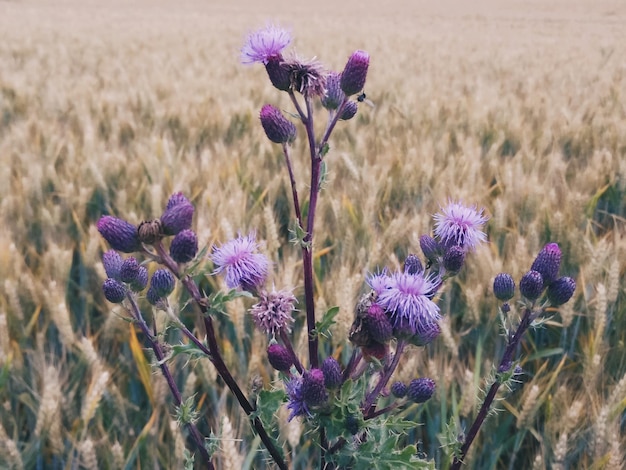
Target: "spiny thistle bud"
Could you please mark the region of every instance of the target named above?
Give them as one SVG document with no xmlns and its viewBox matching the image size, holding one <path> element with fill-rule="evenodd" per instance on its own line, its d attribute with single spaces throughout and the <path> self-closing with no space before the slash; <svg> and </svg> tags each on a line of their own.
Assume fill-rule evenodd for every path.
<svg viewBox="0 0 626 470">
<path fill-rule="evenodd" d="M 407 386 L 403 383 L 398 381 L 398 382 L 393 383 L 391 387 L 391 392 L 395 397 L 399 398 L 403 398 L 406 396 L 407 392 Z"/>
<path fill-rule="evenodd" d="M 188 198 L 186 198 L 182 192 L 178 192 L 173 194 L 172 194 L 168 200 L 166 207 L 166 210 L 170 209 L 175 206 L 181 204 L 191 204 L 191 203 Z"/>
<path fill-rule="evenodd" d="M 103 292 L 107 300 L 112 303 L 121 303 L 124 299 L 126 295 L 126 287 L 120 282 L 111 278 L 109 278 L 104 281 L 103 286 Z"/>
<path fill-rule="evenodd" d="M 432 342 L 439 336 L 441 332 L 441 328 L 437 322 L 432 321 L 430 322 L 422 322 L 418 323 L 416 329 L 415 333 L 409 340 L 410 343 L 416 346 L 424 346 Z"/>
<path fill-rule="evenodd" d="M 325 95 L 321 98 L 321 102 L 324 107 L 329 110 L 334 110 L 338 108 L 345 99 L 345 95 L 340 86 L 340 76 L 337 72 L 332 72 L 327 76 L 326 83 L 326 91 Z"/>
<path fill-rule="evenodd" d="M 411 381 L 408 387 L 407 392 L 407 397 L 411 400 L 416 403 L 422 403 L 426 401 L 431 398 L 435 391 L 436 385 L 432 379 L 428 378 L 419 378 Z"/>
<path fill-rule="evenodd" d="M 275 343 L 268 347 L 267 352 L 269 361 L 271 366 L 278 371 L 285 372 L 289 370 L 293 364 L 293 360 L 292 356 L 288 350 L 283 346 L 279 344 Z"/>
<path fill-rule="evenodd" d="M 515 289 L 515 283 L 511 275 L 507 273 L 500 273 L 495 277 L 493 285 L 493 291 L 496 298 L 500 300 L 505 302 L 509 300 L 513 297 Z"/>
<path fill-rule="evenodd" d="M 443 260 L 443 265 L 445 269 L 449 272 L 453 273 L 457 273 L 462 267 L 464 263 L 465 259 L 465 250 L 459 246 L 453 246 L 448 249 L 444 255 Z"/>
<path fill-rule="evenodd" d="M 425 257 L 431 262 L 435 262 L 440 254 L 440 246 L 438 242 L 433 238 L 427 235 L 422 235 L 419 240 L 420 246 Z"/>
<path fill-rule="evenodd" d="M 163 297 L 159 295 L 156 289 L 152 286 L 148 289 L 146 296 L 147 299 L 150 304 L 154 306 L 158 306 L 164 299 Z"/>
<path fill-rule="evenodd" d="M 178 233 L 171 242 L 170 249 L 170 255 L 177 263 L 185 263 L 194 259 L 198 251 L 198 240 L 196 235 L 192 230 L 186 229 Z"/>
<path fill-rule="evenodd" d="M 110 216 L 104 216 L 99 219 L 97 226 L 98 230 L 103 237 L 110 245 L 114 249 L 126 253 L 131 253 L 141 249 L 141 245 L 139 240 L 136 226 L 116 217 Z"/>
<path fill-rule="evenodd" d="M 291 142 L 296 138 L 296 129 L 295 125 L 284 117 L 280 110 L 269 104 L 267 104 L 262 107 L 260 114 L 260 120 L 267 137 L 273 142 L 280 144 Z"/>
<path fill-rule="evenodd" d="M 191 203 L 187 202 L 185 203 L 181 203 L 174 205 L 165 211 L 161 217 L 162 231 L 164 235 L 175 235 L 179 233 L 183 230 L 191 228 L 194 211 L 194 207 Z"/>
<path fill-rule="evenodd" d="M 414 254 L 409 254 L 404 262 L 404 272 L 412 275 L 421 273 L 424 269 L 422 264 L 419 258 Z"/>
<path fill-rule="evenodd" d="M 561 251 L 557 243 L 549 243 L 538 254 L 531 267 L 531 270 L 539 272 L 543 278 L 544 285 L 547 286 L 557 278 L 560 266 L 561 258 Z"/>
<path fill-rule="evenodd" d="M 120 271 L 120 281 L 127 283 L 131 283 L 136 280 L 139 272 L 139 264 L 135 257 L 130 257 L 123 261 Z"/>
<path fill-rule="evenodd" d="M 367 316 L 365 318 L 365 326 L 369 332 L 369 336 L 375 341 L 379 343 L 386 343 L 393 337 L 393 327 L 383 308 L 379 305 L 373 302 L 370 306 L 367 312 Z"/>
<path fill-rule="evenodd" d="M 323 361 L 322 366 L 322 370 L 326 387 L 329 389 L 336 389 L 341 385 L 342 381 L 342 376 L 341 367 L 337 360 L 334 357 L 330 356 Z"/>
<path fill-rule="evenodd" d="M 541 294 L 544 288 L 542 275 L 539 272 L 531 270 L 522 276 L 519 287 L 521 294 L 525 297 L 530 300 L 536 300 Z"/>
<path fill-rule="evenodd" d="M 347 101 L 344 106 L 339 119 L 342 120 L 349 120 L 353 118 L 356 114 L 358 110 L 358 106 L 356 102 L 352 101 Z"/>
<path fill-rule="evenodd" d="M 269 78 L 274 87 L 281 91 L 289 91 L 291 86 L 291 80 L 289 72 L 284 65 L 284 62 L 281 56 L 272 56 L 267 61 L 265 67 Z"/>
<path fill-rule="evenodd" d="M 148 270 L 143 266 L 139 266 L 137 274 L 135 280 L 130 283 L 130 288 L 135 292 L 139 292 L 143 290 L 147 286 L 148 280 Z"/>
<path fill-rule="evenodd" d="M 368 70 L 370 57 L 368 53 L 361 50 L 356 50 L 350 57 L 341 75 L 340 84 L 341 88 L 346 95 L 350 96 L 359 92 L 363 89 L 365 83 Z"/>
<path fill-rule="evenodd" d="M 143 243 L 149 245 L 153 244 L 160 240 L 163 236 L 162 229 L 162 225 L 160 219 L 153 219 L 155 220 L 145 221 L 139 224 L 138 231 L 139 240 Z"/>
<path fill-rule="evenodd" d="M 557 279 L 548 286 L 547 292 L 547 296 L 553 306 L 560 306 L 570 300 L 573 295 L 576 288 L 576 284 L 575 280 L 569 277 L 562 277 Z"/>
<path fill-rule="evenodd" d="M 304 373 L 302 387 L 302 395 L 305 403 L 310 406 L 318 406 L 324 404 L 328 398 L 328 393 L 325 387 L 325 379 L 322 370 L 318 369 L 311 369 L 310 371 Z"/>
<path fill-rule="evenodd" d="M 102 258 L 102 262 L 106 273 L 108 277 L 113 279 L 120 280 L 120 271 L 123 261 L 122 257 L 114 250 L 109 250 L 103 254 Z"/>
<path fill-rule="evenodd" d="M 168 270 L 164 269 L 157 269 L 154 273 L 151 279 L 151 283 L 150 290 L 154 290 L 154 293 L 159 297 L 166 297 L 171 294 L 174 289 L 175 285 L 175 279 L 173 275 Z"/>
</svg>

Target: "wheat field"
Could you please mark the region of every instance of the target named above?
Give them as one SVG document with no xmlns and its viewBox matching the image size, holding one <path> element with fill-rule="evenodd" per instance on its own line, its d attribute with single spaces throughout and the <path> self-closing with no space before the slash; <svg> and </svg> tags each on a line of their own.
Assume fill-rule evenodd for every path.
<svg viewBox="0 0 626 470">
<path fill-rule="evenodd" d="M 314 245 L 318 312 L 335 305 L 341 309 L 325 352 L 348 357 L 347 332 L 367 273 L 400 265 L 407 254 L 419 252 L 419 236 L 432 231 L 432 214 L 449 200 L 461 200 L 487 209 L 489 242 L 470 257 L 463 272 L 449 284 L 440 304 L 445 315 L 442 337 L 426 348 L 411 350 L 395 375 L 402 380 L 426 375 L 437 379 L 437 397 L 412 413 L 423 425 L 411 434 L 421 451 L 442 465 L 440 441 L 450 417 L 469 427 L 488 376 L 503 347 L 490 283 L 501 270 L 520 278 L 544 243 L 557 241 L 565 254 L 562 271 L 578 280 L 576 295 L 543 328 L 530 332 L 519 352 L 525 374 L 519 387 L 498 401 L 499 412 L 487 421 L 469 457 L 467 469 L 620 469 L 625 465 L 626 353 L 626 299 L 622 280 L 626 267 L 626 8 L 624 1 L 424 1 L 268 2 L 56 1 L 0 0 L 0 283 L 0 468 L 22 469 L 109 468 L 182 468 L 185 439 L 176 423 L 164 378 L 150 370 L 150 356 L 142 351 L 141 338 L 103 296 L 101 254 L 107 248 L 94 226 L 101 214 L 113 214 L 135 223 L 160 215 L 171 192 L 183 191 L 196 206 L 194 225 L 202 245 L 221 243 L 240 232 L 255 230 L 273 264 L 273 282 L 303 296 L 299 251 L 289 244 L 289 185 L 279 148 L 266 139 L 257 116 L 265 102 L 289 110 L 289 99 L 271 87 L 262 66 L 241 66 L 238 52 L 247 33 L 271 20 L 291 29 L 299 56 L 316 58 L 338 71 L 355 48 L 367 50 L 372 58 L 365 91 L 375 107 L 361 105 L 356 118 L 341 124 L 330 141 L 329 178 L 321 195 Z M 205 434 L 212 432 L 217 469 L 268 468 L 267 457 L 245 418 L 208 361 L 178 358 L 171 365 L 185 398 L 196 395 Z M 264 358 L 268 339 L 251 329 L 244 300 L 231 304 L 221 346 L 227 362 L 248 394 L 260 378 L 268 388 L 275 376 Z M 314 468 L 306 456 L 312 442 L 297 419 L 286 425 L 285 414 L 277 432 L 293 469 Z M 305 144 L 300 138 L 293 149 L 296 177 L 308 180 Z M 307 336 L 296 327 L 295 343 L 304 354 Z M 180 316 L 193 327 L 197 315 L 188 308 Z"/>
</svg>

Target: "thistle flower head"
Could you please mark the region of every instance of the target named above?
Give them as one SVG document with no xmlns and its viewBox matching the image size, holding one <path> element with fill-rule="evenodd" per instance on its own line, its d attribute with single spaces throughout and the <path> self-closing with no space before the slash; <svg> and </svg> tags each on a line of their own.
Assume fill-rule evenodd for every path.
<svg viewBox="0 0 626 470">
<path fill-rule="evenodd" d="M 420 274 L 424 269 L 422 264 L 419 258 L 414 254 L 409 254 L 404 262 L 404 272 L 411 275 Z"/>
<path fill-rule="evenodd" d="M 170 255 L 177 263 L 186 263 L 194 259 L 198 251 L 198 239 L 196 233 L 189 229 L 186 229 L 179 232 L 173 239 L 170 246 Z"/>
<path fill-rule="evenodd" d="M 305 402 L 308 406 L 318 406 L 324 404 L 328 398 L 328 393 L 325 386 L 325 379 L 322 370 L 314 368 L 309 371 L 304 373 L 302 387 L 302 395 Z"/>
<path fill-rule="evenodd" d="M 536 271 L 531 270 L 522 276 L 519 286 L 520 292 L 523 296 L 530 300 L 536 300 L 540 296 L 543 291 L 544 287 L 543 277 L 540 273 Z"/>
<path fill-rule="evenodd" d="M 443 257 L 443 267 L 450 273 L 458 273 L 461 269 L 464 263 L 466 253 L 464 249 L 459 246 L 452 246 L 446 250 L 446 252 Z"/>
<path fill-rule="evenodd" d="M 124 260 L 121 266 L 120 271 L 120 281 L 127 283 L 131 283 L 135 281 L 139 273 L 139 264 L 135 258 L 131 256 Z"/>
<path fill-rule="evenodd" d="M 422 251 L 425 257 L 431 262 L 435 262 L 441 253 L 441 248 L 439 244 L 436 240 L 431 237 L 427 235 L 422 235 L 419 240 Z"/>
<path fill-rule="evenodd" d="M 109 278 L 104 281 L 103 286 L 103 292 L 107 300 L 112 303 L 121 303 L 124 299 L 126 295 L 127 290 L 126 286 L 116 279 Z"/>
<path fill-rule="evenodd" d="M 368 53 L 361 50 L 357 50 L 350 56 L 346 65 L 341 75 L 340 84 L 342 91 L 348 96 L 355 94 L 361 91 L 365 84 L 369 63 L 370 57 Z"/>
<path fill-rule="evenodd" d="M 194 212 L 194 206 L 188 201 L 175 204 L 165 210 L 160 219 L 162 227 L 163 234 L 168 235 L 175 235 L 182 231 L 191 228 Z"/>
<path fill-rule="evenodd" d="M 258 252 L 259 246 L 256 240 L 255 233 L 244 236 L 240 235 L 236 238 L 227 242 L 220 247 L 214 247 L 211 257 L 216 267 L 214 275 L 226 271 L 226 283 L 229 288 L 233 289 L 239 287 L 245 290 L 251 291 L 255 291 L 265 283 L 269 269 L 269 261 L 266 256 Z"/>
<path fill-rule="evenodd" d="M 296 136 L 296 129 L 295 125 L 284 117 L 280 110 L 270 104 L 265 104 L 260 111 L 260 117 L 261 123 L 266 134 L 270 141 L 281 144 L 293 141 Z"/>
<path fill-rule="evenodd" d="M 544 285 L 548 286 L 551 283 L 557 278 L 560 267 L 561 257 L 561 251 L 557 243 L 548 243 L 539 253 L 531 266 L 531 270 L 539 272 L 543 278 Z"/>
<path fill-rule="evenodd" d="M 569 301 L 573 295 L 576 288 L 576 284 L 575 280 L 569 277 L 560 277 L 549 285 L 547 291 L 547 296 L 553 306 L 559 306 Z"/>
<path fill-rule="evenodd" d="M 285 372 L 289 370 L 293 364 L 293 360 L 292 356 L 289 351 L 285 347 L 275 343 L 268 347 L 267 352 L 269 361 L 271 366 L 275 369 L 279 371 Z"/>
<path fill-rule="evenodd" d="M 174 289 L 175 285 L 175 279 L 171 272 L 165 269 L 158 269 L 153 273 L 151 280 L 150 290 L 153 290 L 155 294 L 159 297 L 164 298 L 171 294 Z"/>
<path fill-rule="evenodd" d="M 432 379 L 428 378 L 419 378 L 411 381 L 408 387 L 407 392 L 407 397 L 411 400 L 416 403 L 422 403 L 426 401 L 431 398 L 435 391 L 436 385 Z"/>
<path fill-rule="evenodd" d="M 291 292 L 284 290 L 276 291 L 274 288 L 271 292 L 262 291 L 259 296 L 259 302 L 252 306 L 250 312 L 256 326 L 262 331 L 269 335 L 274 336 L 282 331 L 289 331 L 294 321 L 292 314 L 294 310 L 294 306 L 297 301 L 295 297 Z"/>
<path fill-rule="evenodd" d="M 398 381 L 398 382 L 393 383 L 391 387 L 391 392 L 395 397 L 399 398 L 403 398 L 406 396 L 407 392 L 407 386 L 403 383 Z"/>
<path fill-rule="evenodd" d="M 100 218 L 97 224 L 98 231 L 113 249 L 126 253 L 132 253 L 141 249 L 141 244 L 139 240 L 136 226 L 124 220 L 108 215 Z"/>
<path fill-rule="evenodd" d="M 303 381 L 301 377 L 295 377 L 285 382 L 285 388 L 288 398 L 287 408 L 292 411 L 291 412 L 287 421 L 291 421 L 295 416 L 312 416 L 304 399 L 303 392 Z"/>
<path fill-rule="evenodd" d="M 369 275 L 366 280 L 369 286 L 370 286 L 377 296 L 379 295 L 390 287 L 391 277 L 387 272 L 388 271 L 384 270 L 378 273 Z"/>
<path fill-rule="evenodd" d="M 290 33 L 286 30 L 276 25 L 268 24 L 265 28 L 254 31 L 249 34 L 241 50 L 241 61 L 245 64 L 261 63 L 266 64 L 270 58 L 281 56 L 282 51 L 289 45 L 292 39 Z"/>
<path fill-rule="evenodd" d="M 311 97 L 316 96 L 324 96 L 326 89 L 326 78 L 327 74 L 321 63 L 314 58 L 310 60 L 303 60 L 295 57 L 284 62 L 285 69 L 289 73 L 291 84 L 291 89 L 300 93 L 305 96 Z"/>
<path fill-rule="evenodd" d="M 148 280 L 148 269 L 144 266 L 139 266 L 136 277 L 130 284 L 130 288 L 135 292 L 139 292 L 143 290 L 147 286 Z"/>
<path fill-rule="evenodd" d="M 376 303 L 373 303 L 368 309 L 364 322 L 371 339 L 379 343 L 386 343 L 393 337 L 393 327 L 382 307 Z"/>
<path fill-rule="evenodd" d="M 493 285 L 493 291 L 496 298 L 500 300 L 505 302 L 509 300 L 513 297 L 515 288 L 515 283 L 511 275 L 506 273 L 500 273 L 495 277 Z"/>
<path fill-rule="evenodd" d="M 330 356 L 323 361 L 322 366 L 322 370 L 324 378 L 324 383 L 327 388 L 332 390 L 337 388 L 341 385 L 342 381 L 342 374 L 341 367 L 337 360 L 334 357 Z"/>
<path fill-rule="evenodd" d="M 430 343 L 436 339 L 441 333 L 441 329 L 439 323 L 431 322 L 424 322 L 417 325 L 415 332 L 413 336 L 408 339 L 410 343 L 416 346 L 424 346 Z"/>
<path fill-rule="evenodd" d="M 420 274 L 411 275 L 406 273 L 396 273 L 390 277 L 388 288 L 379 294 L 377 301 L 387 312 L 394 328 L 405 322 L 415 333 L 420 324 L 437 323 L 440 319 L 439 308 L 427 295 L 437 287 L 431 279 Z"/>
<path fill-rule="evenodd" d="M 120 280 L 120 272 L 123 260 L 117 251 L 113 250 L 109 250 L 103 254 L 102 258 L 102 262 L 106 273 L 108 277 L 113 279 Z"/>
<path fill-rule="evenodd" d="M 467 251 L 473 251 L 478 245 L 486 240 L 486 235 L 482 230 L 482 226 L 487 222 L 488 217 L 483 215 L 483 209 L 478 210 L 476 206 L 468 207 L 459 203 L 451 202 L 433 217 L 436 221 L 434 231 L 436 236 L 445 247 L 458 246 Z"/>
<path fill-rule="evenodd" d="M 354 101 L 347 101 L 344 106 L 340 116 L 339 119 L 342 120 L 349 120 L 353 118 L 356 114 L 358 110 L 358 106 L 356 102 Z"/>
<path fill-rule="evenodd" d="M 271 82 L 274 87 L 281 91 L 289 91 L 291 88 L 291 78 L 287 67 L 285 66 L 284 61 L 281 56 L 272 56 L 267 61 L 265 65 L 266 71 Z"/>
<path fill-rule="evenodd" d="M 170 209 L 175 206 L 177 205 L 184 204 L 191 204 L 191 203 L 187 197 L 181 192 L 178 192 L 171 195 L 166 205 L 166 210 Z"/>
<path fill-rule="evenodd" d="M 345 99 L 345 93 L 341 90 L 340 83 L 340 74 L 331 71 L 326 78 L 326 87 L 325 94 L 321 97 L 321 102 L 324 107 L 329 110 L 334 110 L 338 108 Z"/>
</svg>

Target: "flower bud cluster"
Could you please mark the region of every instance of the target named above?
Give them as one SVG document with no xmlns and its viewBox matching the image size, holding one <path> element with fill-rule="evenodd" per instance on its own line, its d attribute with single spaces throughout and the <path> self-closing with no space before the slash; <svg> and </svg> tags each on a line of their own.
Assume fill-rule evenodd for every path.
<svg viewBox="0 0 626 470">
<path fill-rule="evenodd" d="M 418 403 L 423 403 L 431 398 L 435 392 L 436 386 L 435 382 L 429 378 L 419 378 L 411 381 L 408 386 L 401 382 L 394 382 L 391 387 L 391 392 L 393 396 L 400 399 L 406 397 L 411 401 Z"/>
</svg>

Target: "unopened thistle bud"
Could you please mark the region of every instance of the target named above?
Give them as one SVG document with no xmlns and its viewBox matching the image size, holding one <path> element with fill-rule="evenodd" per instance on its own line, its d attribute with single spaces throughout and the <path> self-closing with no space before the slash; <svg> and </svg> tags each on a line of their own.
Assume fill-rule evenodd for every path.
<svg viewBox="0 0 626 470">
<path fill-rule="evenodd" d="M 404 272 L 408 274 L 413 275 L 421 273 L 424 269 L 422 264 L 419 258 L 414 254 L 409 254 L 404 262 Z"/>
<path fill-rule="evenodd" d="M 365 319 L 365 327 L 367 328 L 370 338 L 379 343 L 386 343 L 393 337 L 393 327 L 383 308 L 374 302 L 368 309 Z"/>
<path fill-rule="evenodd" d="M 321 102 L 324 107 L 329 110 L 334 110 L 338 108 L 345 99 L 345 94 L 342 90 L 340 86 L 340 75 L 332 71 L 327 77 L 326 82 L 326 94 L 322 97 Z"/>
<path fill-rule="evenodd" d="M 166 205 L 166 210 L 170 209 L 175 206 L 181 204 L 191 204 L 190 200 L 181 192 L 178 192 L 171 195 Z"/>
<path fill-rule="evenodd" d="M 444 255 L 443 260 L 443 265 L 445 269 L 449 272 L 453 273 L 457 273 L 462 267 L 464 263 L 465 257 L 465 250 L 458 246 L 453 246 L 448 249 Z"/>
<path fill-rule="evenodd" d="M 557 243 L 549 243 L 538 254 L 531 267 L 531 270 L 539 272 L 542 276 L 544 284 L 546 287 L 557 278 L 560 266 L 561 258 L 561 251 Z"/>
<path fill-rule="evenodd" d="M 530 300 L 536 300 L 541 294 L 544 288 L 543 279 L 542 275 L 539 272 L 531 270 L 522 276 L 519 287 L 521 294 L 525 297 Z"/>
<path fill-rule="evenodd" d="M 569 277 L 562 277 L 557 279 L 548 286 L 547 292 L 547 296 L 553 306 L 559 306 L 564 304 L 570 300 L 573 295 L 576 288 L 576 284 L 575 280 Z"/>
<path fill-rule="evenodd" d="M 308 372 L 304 373 L 302 387 L 302 395 L 305 403 L 310 406 L 318 406 L 324 404 L 328 398 L 328 393 L 325 387 L 325 381 L 323 372 L 319 369 L 312 369 Z"/>
<path fill-rule="evenodd" d="M 289 371 L 293 364 L 293 360 L 292 356 L 288 350 L 283 346 L 279 344 L 275 343 L 268 347 L 267 352 L 269 361 L 271 366 L 275 369 L 279 371 L 284 372 Z"/>
<path fill-rule="evenodd" d="M 425 257 L 431 262 L 436 261 L 441 252 L 439 243 L 433 238 L 427 235 L 422 235 L 419 240 L 420 246 Z"/>
<path fill-rule="evenodd" d="M 325 386 L 329 389 L 336 389 L 341 385 L 342 381 L 342 376 L 341 367 L 337 360 L 334 357 L 330 356 L 323 361 L 322 366 L 322 371 L 323 373 Z"/>
<path fill-rule="evenodd" d="M 165 211 L 161 217 L 162 231 L 164 235 L 175 235 L 191 227 L 194 213 L 194 207 L 191 203 L 187 202 L 174 205 Z"/>
<path fill-rule="evenodd" d="M 139 271 L 139 264 L 135 257 L 129 257 L 123 261 L 120 271 L 120 281 L 127 283 L 131 283 L 135 281 L 138 275 Z"/>
<path fill-rule="evenodd" d="M 104 281 L 103 286 L 103 292 L 107 300 L 112 303 L 121 303 L 124 299 L 126 295 L 126 287 L 120 282 L 111 278 L 109 278 Z"/>
<path fill-rule="evenodd" d="M 395 397 L 399 398 L 403 398 L 406 396 L 407 392 L 407 386 L 403 383 L 398 381 L 398 382 L 393 383 L 391 387 L 391 392 Z"/>
<path fill-rule="evenodd" d="M 157 269 L 152 276 L 150 290 L 154 290 L 154 293 L 159 297 L 166 297 L 171 294 L 174 289 L 175 285 L 175 279 L 171 272 L 165 269 Z"/>
<path fill-rule="evenodd" d="M 141 244 L 139 240 L 136 226 L 124 220 L 111 216 L 104 216 L 99 219 L 97 226 L 98 230 L 103 237 L 110 245 L 114 249 L 126 253 L 131 253 L 141 249 Z"/>
<path fill-rule="evenodd" d="M 368 53 L 361 50 L 356 50 L 350 57 L 341 75 L 340 84 L 341 88 L 346 95 L 350 96 L 360 92 L 364 88 L 368 70 L 370 57 Z"/>
<path fill-rule="evenodd" d="M 178 233 L 173 239 L 170 246 L 170 255 L 177 263 L 185 263 L 194 259 L 198 251 L 198 240 L 196 234 L 192 230 L 186 229 Z"/>
<path fill-rule="evenodd" d="M 102 262 L 106 273 L 108 277 L 113 279 L 120 280 L 120 271 L 123 261 L 122 257 L 114 250 L 109 250 L 103 254 L 102 258 Z"/>
<path fill-rule="evenodd" d="M 354 101 L 347 101 L 344 106 L 339 119 L 342 120 L 349 120 L 353 118 L 356 114 L 358 110 L 358 106 L 356 102 Z"/>
<path fill-rule="evenodd" d="M 139 266 L 137 274 L 135 280 L 130 283 L 130 288 L 135 292 L 139 292 L 143 290 L 147 286 L 148 280 L 148 270 L 143 266 Z"/>
<path fill-rule="evenodd" d="M 267 61 L 265 67 L 269 78 L 274 87 L 281 91 L 290 91 L 291 83 L 290 73 L 284 65 L 284 62 L 281 56 L 272 56 Z"/>
<path fill-rule="evenodd" d="M 260 114 L 260 120 L 267 137 L 273 142 L 280 144 L 291 142 L 296 138 L 296 129 L 295 125 L 284 117 L 280 110 L 269 104 L 267 104 L 262 107 Z"/>
<path fill-rule="evenodd" d="M 437 322 L 431 321 L 429 322 L 422 322 L 418 323 L 413 336 L 408 339 L 410 343 L 416 346 L 424 346 L 432 342 L 439 336 L 441 332 L 441 328 Z"/>
<path fill-rule="evenodd" d="M 162 296 L 160 296 L 156 289 L 152 286 L 147 290 L 146 297 L 149 303 L 154 306 L 157 306 L 164 300 Z"/>
<path fill-rule="evenodd" d="M 495 277 L 493 285 L 493 291 L 496 298 L 500 300 L 505 302 L 509 300 L 513 297 L 515 289 L 515 283 L 511 275 L 507 273 L 500 273 Z"/>
<path fill-rule="evenodd" d="M 407 392 L 407 397 L 411 400 L 416 403 L 422 403 L 426 401 L 431 398 L 434 393 L 436 388 L 436 384 L 432 379 L 428 378 L 419 378 L 411 381 L 408 387 Z"/>
</svg>

